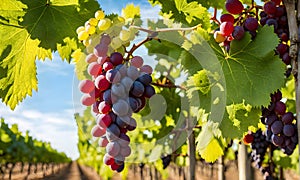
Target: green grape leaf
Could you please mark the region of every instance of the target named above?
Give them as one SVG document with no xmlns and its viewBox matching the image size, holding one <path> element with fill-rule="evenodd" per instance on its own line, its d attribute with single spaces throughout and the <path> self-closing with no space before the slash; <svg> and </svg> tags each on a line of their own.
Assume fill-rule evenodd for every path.
<svg viewBox="0 0 300 180">
<path fill-rule="evenodd" d="M 257 109 L 250 106 L 251 105 L 239 104 L 235 104 L 226 107 L 226 112 L 222 121 L 219 128 L 220 128 L 222 132 L 222 136 L 226 138 L 230 138 L 232 139 L 237 138 L 239 139 L 243 137 L 244 133 L 248 131 L 249 126 L 257 127 L 260 119 L 261 110 L 257 108 Z"/>
<path fill-rule="evenodd" d="M 270 98 L 269 94 L 280 88 L 284 82 L 284 76 L 285 70 L 283 62 L 275 55 L 274 50 L 279 43 L 277 35 L 273 31 L 273 27 L 265 26 L 258 31 L 256 38 L 252 41 L 249 34 L 247 32 L 242 41 L 232 41 L 229 55 L 224 55 L 219 58 L 226 80 L 227 99 L 229 103 L 240 103 L 244 98 L 245 102 L 257 107 L 262 106 L 260 105 L 266 106 L 269 104 Z M 264 44 L 268 41 L 268 45 Z"/>
<path fill-rule="evenodd" d="M 226 0 L 216 0 L 212 1 L 204 0 L 196 0 L 198 3 L 207 8 L 213 7 L 219 9 L 223 9 L 225 8 L 224 4 L 225 5 Z M 188 0 L 189 2 L 193 0 Z"/>
<path fill-rule="evenodd" d="M 140 15 L 140 7 L 138 6 L 134 6 L 134 4 L 132 3 L 127 5 L 126 6 L 126 7 L 122 9 L 122 15 L 125 19 L 129 19 L 133 18 L 141 16 Z"/>
<path fill-rule="evenodd" d="M 4 103 L 6 103 L 12 109 L 14 109 L 18 103 L 24 99 L 28 95 L 32 96 L 32 90 L 37 90 L 36 66 L 35 61 L 36 55 L 39 51 L 38 47 L 39 41 L 30 39 L 30 36 L 26 30 L 21 28 L 17 28 L 9 26 L 0 25 L 0 35 L 2 38 L 2 42 L 0 45 L 0 75 L 0 97 Z"/>
<path fill-rule="evenodd" d="M 64 44 L 63 40 L 67 37 L 71 38 L 77 38 L 76 28 L 84 24 L 89 18 L 93 17 L 95 11 L 99 9 L 99 4 L 95 1 L 92 0 L 88 1 L 83 0 L 75 1 L 58 0 L 50 1 L 49 5 L 47 0 L 39 1 L 24 0 L 23 3 L 27 6 L 26 13 L 23 17 L 23 20 L 20 24 L 25 27 L 30 34 L 32 39 L 38 39 L 41 41 L 39 45 L 40 46 L 47 49 L 51 48 L 53 50 L 57 50 L 57 43 Z"/>
<path fill-rule="evenodd" d="M 210 14 L 207 9 L 207 8 L 202 6 L 202 5 L 195 1 L 179 0 L 149 0 L 150 3 L 154 5 L 160 5 L 161 7 L 161 13 L 164 14 L 171 19 L 173 19 L 177 22 L 180 22 L 186 25 L 192 26 L 200 24 L 205 28 L 209 29 L 211 27 L 210 20 Z"/>
<path fill-rule="evenodd" d="M 207 162 L 215 162 L 218 158 L 224 154 L 223 149 L 219 142 L 216 138 L 213 138 L 204 149 L 200 150 L 198 150 L 202 158 Z"/>
<path fill-rule="evenodd" d="M 75 39 L 71 39 L 68 37 L 63 40 L 65 42 L 62 44 L 58 43 L 57 46 L 57 50 L 59 54 L 62 59 L 66 59 L 70 64 L 71 59 L 70 54 L 77 49 L 78 49 L 77 43 Z"/>
</svg>

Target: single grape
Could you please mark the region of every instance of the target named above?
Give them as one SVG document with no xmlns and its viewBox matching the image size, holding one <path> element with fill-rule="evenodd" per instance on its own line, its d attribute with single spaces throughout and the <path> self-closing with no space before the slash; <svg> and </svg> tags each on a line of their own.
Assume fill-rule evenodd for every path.
<svg viewBox="0 0 300 180">
<path fill-rule="evenodd" d="M 130 91 L 130 93 L 136 97 L 138 97 L 142 96 L 145 90 L 144 85 L 140 82 L 138 81 L 134 81 L 134 82 Z"/>
<path fill-rule="evenodd" d="M 110 83 L 109 83 L 104 75 L 100 75 L 95 79 L 95 83 L 94 81 L 96 88 L 97 88 L 102 91 L 103 91 L 109 88 L 110 87 Z"/>
<path fill-rule="evenodd" d="M 112 122 L 115 122 L 117 117 L 117 115 L 112 112 L 109 113 L 109 114 L 112 120 Z"/>
<path fill-rule="evenodd" d="M 145 87 L 145 90 L 143 96 L 147 98 L 151 98 L 155 93 L 155 89 L 150 85 L 149 85 Z"/>
<path fill-rule="evenodd" d="M 109 142 L 116 141 L 119 137 L 120 133 L 120 129 L 119 128 L 116 124 L 112 123 L 106 130 L 106 136 L 109 141 Z"/>
<path fill-rule="evenodd" d="M 294 119 L 294 117 L 293 113 L 289 112 L 286 113 L 281 116 L 281 121 L 285 124 L 292 124 L 292 123 Z"/>
<path fill-rule="evenodd" d="M 113 84 L 111 90 L 112 88 L 112 93 L 117 96 L 120 97 L 124 97 L 128 96 L 128 93 L 126 93 L 125 88 L 121 83 L 117 84 Z"/>
<path fill-rule="evenodd" d="M 127 157 L 131 154 L 131 148 L 128 146 L 124 146 L 126 147 L 122 147 L 120 153 L 122 156 Z"/>
<path fill-rule="evenodd" d="M 152 77 L 148 74 L 142 74 L 137 80 L 147 86 L 148 85 L 152 82 Z"/>
<path fill-rule="evenodd" d="M 98 145 L 101 147 L 106 147 L 108 143 L 108 141 L 106 137 L 107 136 L 101 136 L 98 141 Z"/>
<path fill-rule="evenodd" d="M 117 116 L 116 120 L 116 124 L 121 128 L 126 128 L 127 125 L 130 124 L 130 118 L 127 116 L 122 116 L 124 117 Z"/>
<path fill-rule="evenodd" d="M 245 22 L 244 24 L 245 28 L 249 30 L 250 31 L 256 31 L 258 27 L 258 21 L 257 19 L 252 17 L 248 17 Z"/>
<path fill-rule="evenodd" d="M 127 76 L 131 78 L 133 80 L 135 80 L 139 77 L 140 73 L 137 68 L 133 66 L 129 66 L 127 69 Z"/>
<path fill-rule="evenodd" d="M 277 146 L 282 146 L 283 142 L 284 142 L 284 138 L 281 136 L 280 136 L 273 134 L 271 138 L 273 144 Z"/>
<path fill-rule="evenodd" d="M 97 62 L 97 58 L 98 58 L 95 54 L 91 53 L 92 54 L 87 55 L 85 60 L 86 60 L 87 63 Z"/>
<path fill-rule="evenodd" d="M 95 18 L 90 18 L 88 21 L 89 24 L 93 26 L 97 26 L 98 22 L 99 21 Z"/>
<path fill-rule="evenodd" d="M 108 50 L 108 46 L 105 44 L 99 43 L 101 44 L 96 45 L 93 52 L 94 52 L 94 54 L 98 57 L 106 57 L 107 55 Z"/>
<path fill-rule="evenodd" d="M 119 143 L 121 147 L 125 147 L 129 145 L 130 141 L 129 135 L 128 137 L 125 133 L 121 133 L 119 138 L 121 139 L 118 140 L 118 144 Z"/>
<path fill-rule="evenodd" d="M 287 65 L 291 64 L 291 59 L 288 52 L 286 52 L 282 57 L 282 61 Z"/>
<path fill-rule="evenodd" d="M 76 30 L 77 35 L 78 34 L 83 31 L 85 31 L 85 27 L 83 26 L 79 26 Z"/>
<path fill-rule="evenodd" d="M 125 88 L 125 92 L 128 93 L 133 83 L 133 80 L 130 78 L 126 76 L 127 77 L 122 78 L 121 83 Z"/>
<path fill-rule="evenodd" d="M 121 75 L 118 70 L 115 69 L 111 69 L 107 71 L 106 74 L 106 79 L 111 83 L 115 83 L 113 84 L 119 83 L 121 79 Z"/>
<path fill-rule="evenodd" d="M 221 15 L 220 19 L 221 23 L 226 22 L 232 22 L 230 23 L 234 24 L 234 16 L 230 14 L 225 14 Z"/>
<path fill-rule="evenodd" d="M 120 145 L 115 141 L 113 142 L 109 142 L 106 147 L 106 152 L 109 154 L 107 155 L 113 156 L 113 157 L 118 155 L 120 151 Z"/>
<path fill-rule="evenodd" d="M 268 15 L 275 14 L 276 12 L 276 4 L 274 2 L 270 1 L 268 1 L 268 2 L 264 4 L 263 9 Z"/>
<path fill-rule="evenodd" d="M 289 37 L 287 33 L 284 32 L 279 35 L 281 36 L 279 36 L 282 41 L 287 42 L 289 41 Z"/>
<path fill-rule="evenodd" d="M 273 24 L 275 31 L 278 27 L 278 24 L 276 20 L 274 19 L 268 19 L 266 22 L 266 23 L 268 26 L 272 26 Z"/>
<path fill-rule="evenodd" d="M 117 170 L 120 166 L 115 163 L 111 165 L 111 169 L 113 170 Z"/>
<path fill-rule="evenodd" d="M 93 102 L 92 109 L 95 114 L 99 114 L 100 113 L 98 107 L 100 102 L 98 101 L 97 100 L 94 104 Z"/>
<path fill-rule="evenodd" d="M 78 39 L 82 41 L 87 39 L 89 36 L 89 34 L 85 31 L 80 31 L 78 34 Z"/>
<path fill-rule="evenodd" d="M 116 38 L 113 38 L 111 43 L 111 47 L 115 50 L 121 47 L 123 44 L 122 40 L 118 37 L 114 37 Z"/>
<path fill-rule="evenodd" d="M 84 80 L 83 80 L 79 83 L 78 87 L 81 92 L 85 93 L 89 93 L 93 91 L 95 89 L 94 82 L 90 80 L 86 79 Z"/>
<path fill-rule="evenodd" d="M 100 43 L 103 44 L 107 45 L 107 46 L 111 43 L 111 39 L 109 35 L 107 34 L 103 34 L 101 37 Z"/>
<path fill-rule="evenodd" d="M 277 114 L 282 115 L 284 114 L 286 110 L 286 106 L 283 102 L 279 101 L 277 102 L 276 102 L 274 110 Z"/>
<path fill-rule="evenodd" d="M 100 137 L 104 135 L 105 133 L 105 129 L 104 129 L 97 125 L 96 125 L 92 128 L 91 133 L 93 137 Z"/>
<path fill-rule="evenodd" d="M 114 163 L 114 158 L 113 157 L 106 153 L 103 158 L 103 160 L 104 164 L 109 165 L 115 164 Z"/>
<path fill-rule="evenodd" d="M 104 62 L 103 66 L 102 66 L 104 71 L 107 71 L 113 69 L 114 66 L 113 65 L 111 62 Z"/>
<path fill-rule="evenodd" d="M 275 121 L 271 126 L 271 132 L 272 130 L 273 134 L 277 134 L 276 135 L 282 132 L 283 129 L 283 125 L 281 121 Z"/>
<path fill-rule="evenodd" d="M 121 99 L 119 100 L 114 104 L 113 105 L 112 109 L 115 114 L 119 116 L 123 116 L 127 115 L 129 108 L 129 106 L 127 102 Z"/>
<path fill-rule="evenodd" d="M 111 105 L 108 103 L 104 101 L 100 102 L 100 103 L 98 108 L 100 113 L 104 114 L 108 114 L 111 110 Z"/>
<path fill-rule="evenodd" d="M 101 10 L 99 10 L 95 12 L 95 18 L 98 20 L 104 19 L 105 15 L 103 11 Z"/>
<path fill-rule="evenodd" d="M 146 72 L 144 73 L 152 74 L 153 70 L 151 66 L 147 65 L 143 65 L 140 69 L 141 72 Z"/>
<path fill-rule="evenodd" d="M 90 106 L 94 104 L 96 100 L 94 100 L 96 99 L 92 97 L 88 94 L 84 94 L 81 98 L 81 103 L 86 106 Z"/>
<path fill-rule="evenodd" d="M 266 125 L 267 125 L 271 126 L 274 122 L 278 120 L 277 116 L 273 114 L 268 116 L 267 116 L 265 120 Z"/>
<path fill-rule="evenodd" d="M 283 134 L 286 136 L 290 137 L 294 135 L 295 134 L 295 130 L 293 125 L 291 124 L 286 124 L 285 126 L 284 124 L 283 130 Z"/>
<path fill-rule="evenodd" d="M 280 7 L 276 7 L 276 11 L 275 15 L 276 17 L 280 17 L 284 15 L 285 13 L 285 12 L 284 8 L 279 6 Z"/>
<path fill-rule="evenodd" d="M 120 34 L 119 35 L 119 36 L 122 41 L 126 41 L 129 40 L 130 36 L 130 32 L 127 30 L 121 30 Z"/>
<path fill-rule="evenodd" d="M 110 125 L 112 122 L 112 120 L 109 114 L 100 114 L 99 116 L 98 114 L 97 120 L 97 124 L 101 127 L 105 129 L 110 126 Z"/>
<path fill-rule="evenodd" d="M 101 19 L 98 23 L 98 26 L 99 30 L 104 31 L 108 29 L 111 25 L 111 20 L 107 18 L 103 18 L 105 19 Z"/>
<path fill-rule="evenodd" d="M 135 112 L 139 109 L 139 105 L 138 101 L 134 98 L 133 97 L 129 97 L 129 104 L 132 111 Z"/>
<path fill-rule="evenodd" d="M 120 64 L 116 66 L 115 69 L 118 70 L 121 75 L 121 77 L 125 77 L 127 73 L 127 69 L 126 65 Z"/>
<path fill-rule="evenodd" d="M 118 173 L 119 171 L 119 173 L 123 171 L 125 166 L 124 164 L 120 165 L 116 170 Z"/>
<path fill-rule="evenodd" d="M 233 23 L 229 22 L 225 22 L 221 23 L 220 27 L 220 31 L 223 36 L 228 36 L 233 32 L 234 28 Z"/>
<path fill-rule="evenodd" d="M 217 43 L 221 43 L 225 41 L 226 40 L 226 36 L 223 35 L 220 31 L 216 31 L 214 34 L 214 38 Z"/>
<path fill-rule="evenodd" d="M 95 99 L 99 99 L 100 101 L 104 100 L 102 98 L 103 94 L 102 94 L 101 90 L 100 90 L 96 88 L 93 88 L 95 89 L 88 94 Z"/>
<path fill-rule="evenodd" d="M 96 31 L 96 27 L 91 25 L 90 25 L 86 27 L 85 26 L 85 31 L 90 35 L 94 34 Z M 87 42 L 88 42 L 88 41 L 87 40 Z"/>
<path fill-rule="evenodd" d="M 248 134 L 244 136 L 243 141 L 245 144 L 251 144 L 253 142 L 254 138 L 252 134 Z"/>
<path fill-rule="evenodd" d="M 122 54 L 118 53 L 119 52 L 115 52 L 111 54 L 110 59 L 111 63 L 115 66 L 116 66 L 123 63 L 123 58 Z"/>
<path fill-rule="evenodd" d="M 127 127 L 126 127 L 128 131 L 132 131 L 136 129 L 137 124 L 135 119 L 133 118 L 131 118 L 130 123 Z"/>
<path fill-rule="evenodd" d="M 268 19 L 268 17 L 262 17 L 260 20 L 261 27 L 262 25 L 263 27 L 266 23 Z"/>
<path fill-rule="evenodd" d="M 285 44 L 281 43 L 276 47 L 276 51 L 280 56 L 281 58 L 287 51 L 288 53 L 289 46 Z"/>
<path fill-rule="evenodd" d="M 244 37 L 245 32 L 243 27 L 241 26 L 236 26 L 235 25 L 234 30 L 232 34 L 232 36 L 235 38 L 233 39 L 240 40 Z"/>
<path fill-rule="evenodd" d="M 227 11 L 232 14 L 238 14 L 242 13 L 242 12 L 244 8 L 242 3 L 238 0 L 227 0 L 225 6 Z"/>
<path fill-rule="evenodd" d="M 102 73 L 102 69 L 101 65 L 96 62 L 93 62 L 88 65 L 88 69 L 87 70 L 90 75 L 96 77 L 100 74 Z"/>
<path fill-rule="evenodd" d="M 137 68 L 143 67 L 142 66 L 144 62 L 143 58 L 139 56 L 134 56 L 131 60 L 131 65 Z"/>
</svg>

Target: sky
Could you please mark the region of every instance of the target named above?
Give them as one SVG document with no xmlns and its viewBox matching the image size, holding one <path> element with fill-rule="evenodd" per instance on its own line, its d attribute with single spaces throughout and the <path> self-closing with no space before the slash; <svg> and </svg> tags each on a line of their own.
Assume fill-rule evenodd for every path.
<svg viewBox="0 0 300 180">
<path fill-rule="evenodd" d="M 0 117 L 5 118 L 5 122 L 11 125 L 11 124 L 18 123 L 20 131 L 24 132 L 29 129 L 30 135 L 39 140 L 50 142 L 52 146 L 58 150 L 64 152 L 73 159 L 76 159 L 79 155 L 77 148 L 77 126 L 73 114 L 79 110 L 73 107 L 78 103 L 80 99 L 74 98 L 73 93 L 78 93 L 77 86 L 78 81 L 74 72 L 74 65 L 61 60 L 57 53 L 54 53 L 52 60 L 41 61 L 37 60 L 38 92 L 34 91 L 32 97 L 27 97 L 24 101 L 20 103 L 14 111 L 12 111 L 2 103 L 0 101 Z M 152 7 L 147 0 L 133 0 L 135 1 L 125 0 L 116 1 L 110 0 L 98 0 L 105 13 L 121 13 L 121 9 L 129 3 L 133 3 L 136 5 L 140 5 L 142 18 L 152 18 L 157 15 L 159 11 L 159 7 Z"/>
</svg>

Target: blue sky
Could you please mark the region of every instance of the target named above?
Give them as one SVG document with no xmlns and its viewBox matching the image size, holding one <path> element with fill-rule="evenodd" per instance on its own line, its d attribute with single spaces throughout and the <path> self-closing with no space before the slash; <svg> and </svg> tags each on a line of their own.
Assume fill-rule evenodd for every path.
<svg viewBox="0 0 300 180">
<path fill-rule="evenodd" d="M 28 97 L 13 111 L 0 102 L 0 108 L 1 116 L 4 117 L 7 123 L 12 124 L 17 123 L 22 132 L 29 130 L 32 136 L 40 140 L 51 142 L 52 146 L 60 151 L 64 151 L 69 156 L 75 159 L 79 156 L 77 149 L 77 128 L 74 116 L 75 110 L 73 105 L 78 103 L 79 99 L 73 98 L 73 91 L 78 94 L 77 87 L 77 81 L 74 72 L 74 65 L 61 60 L 57 54 L 54 54 L 53 61 L 47 60 L 43 62 L 37 60 L 37 71 L 39 84 L 38 85 L 39 91 L 33 93 L 32 97 Z M 109 0 L 99 0 L 100 5 L 106 13 L 120 13 L 122 8 L 127 4 L 132 2 L 136 5 L 140 5 L 142 17 L 145 18 L 151 18 L 159 13 L 159 7 L 154 8 L 149 4 L 147 0 L 136 0 L 132 1 L 126 0 L 117 1 Z M 140 51 L 142 55 L 146 53 Z"/>
</svg>

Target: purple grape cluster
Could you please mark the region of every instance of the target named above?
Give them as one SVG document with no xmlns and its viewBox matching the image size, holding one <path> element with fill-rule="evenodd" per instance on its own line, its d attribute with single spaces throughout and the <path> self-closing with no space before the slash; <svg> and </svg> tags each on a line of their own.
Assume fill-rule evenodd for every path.
<svg viewBox="0 0 300 180">
<path fill-rule="evenodd" d="M 264 132 L 260 129 L 259 129 L 254 133 L 249 134 L 253 136 L 253 140 L 251 144 L 251 150 L 252 148 L 251 155 L 251 159 L 254 163 L 257 169 L 258 169 L 263 173 L 264 177 L 264 179 L 269 180 L 271 180 L 275 178 L 272 176 L 272 172 L 273 172 L 270 166 L 263 164 L 265 158 L 265 154 L 266 154 L 268 148 L 273 148 L 271 143 L 268 141 L 266 141 L 266 137 L 267 138 Z"/>
<path fill-rule="evenodd" d="M 264 5 L 263 9 L 265 10 L 260 13 L 260 23 L 262 26 L 266 25 L 274 27 L 274 31 L 278 36 L 280 39 L 280 43 L 277 47 L 275 52 L 279 55 L 282 60 L 286 65 L 290 65 L 291 63 L 291 59 L 289 55 L 289 47 L 288 43 L 289 39 L 289 30 L 287 16 L 285 6 L 272 1 L 267 1 Z"/>
<path fill-rule="evenodd" d="M 268 108 L 264 108 L 263 113 L 262 122 L 266 125 L 267 129 L 266 133 L 267 135 L 267 139 L 271 142 L 276 146 L 282 149 L 283 152 L 288 155 L 291 155 L 296 147 L 298 143 L 298 136 L 297 132 L 296 121 L 293 113 L 291 112 L 286 112 L 286 106 L 282 101 L 281 103 L 282 95 L 281 93 L 282 92 L 278 91 L 270 96 L 272 101 Z"/>
<path fill-rule="evenodd" d="M 151 74 L 153 69 L 147 65 L 143 65 L 143 60 L 140 56 L 135 56 L 127 62 L 124 59 L 122 54 L 115 52 L 107 56 L 108 50 L 108 46 L 111 41 L 110 37 L 104 34 L 101 38 L 100 43 L 94 48 L 94 52 L 90 54 L 86 57 L 86 62 L 89 63 L 87 71 L 91 76 L 93 80 L 84 80 L 79 83 L 79 90 L 84 93 L 81 99 L 82 104 L 88 106 L 92 106 L 93 111 L 97 116 L 96 124 L 92 129 L 92 136 L 99 138 L 98 143 L 100 147 L 106 147 L 106 153 L 103 160 L 105 164 L 110 166 L 113 171 L 121 172 L 124 168 L 124 159 L 131 154 L 131 149 L 129 145 L 130 139 L 126 133 L 135 129 L 137 124 L 135 119 L 132 117 L 132 113 L 138 112 L 143 109 L 146 103 L 146 98 L 151 98 L 155 93 L 155 91 L 151 84 L 152 80 Z"/>
</svg>

